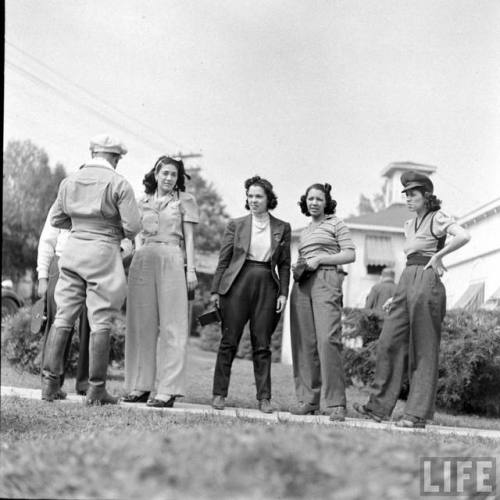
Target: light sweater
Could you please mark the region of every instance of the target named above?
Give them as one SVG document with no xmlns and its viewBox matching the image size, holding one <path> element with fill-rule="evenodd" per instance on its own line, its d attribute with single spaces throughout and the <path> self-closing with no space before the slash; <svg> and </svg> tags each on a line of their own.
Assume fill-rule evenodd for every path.
<svg viewBox="0 0 500 500">
<path fill-rule="evenodd" d="M 268 212 L 262 216 L 258 218 L 252 215 L 251 237 L 248 258 L 250 260 L 266 262 L 270 261 L 271 257 L 271 231 L 270 218 Z"/>
</svg>

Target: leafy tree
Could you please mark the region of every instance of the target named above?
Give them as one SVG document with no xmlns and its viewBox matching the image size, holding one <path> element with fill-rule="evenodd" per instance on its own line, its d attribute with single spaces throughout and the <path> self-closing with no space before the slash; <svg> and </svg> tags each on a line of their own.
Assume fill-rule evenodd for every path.
<svg viewBox="0 0 500 500">
<path fill-rule="evenodd" d="M 360 194 L 359 201 L 357 206 L 357 210 L 359 215 L 363 215 L 367 214 L 372 213 L 375 211 L 372 204 L 371 200 L 366 196 L 364 194 Z"/>
<path fill-rule="evenodd" d="M 218 193 L 212 183 L 208 183 L 202 176 L 200 167 L 195 167 L 187 170 L 192 179 L 187 184 L 187 190 L 194 195 L 199 206 L 200 210 L 200 223 L 197 225 L 195 233 L 195 248 L 200 251 L 211 252 L 219 250 L 222 238 L 228 218 L 222 198 Z"/>
<path fill-rule="evenodd" d="M 61 181 L 66 175 L 65 167 L 58 163 L 53 171 L 50 167 L 48 156 L 46 152 L 28 140 L 22 141 L 10 141 L 7 145 L 3 157 L 3 214 L 2 237 L 2 272 L 7 274 L 16 281 L 28 268 L 35 269 L 37 252 L 38 240 L 49 209 L 56 197 L 58 188 Z"/>
<path fill-rule="evenodd" d="M 363 215 L 371 213 L 377 212 L 386 208 L 385 199 L 385 185 L 381 192 L 374 194 L 371 199 L 363 194 L 360 194 L 359 201 L 357 207 L 358 215 Z"/>
</svg>

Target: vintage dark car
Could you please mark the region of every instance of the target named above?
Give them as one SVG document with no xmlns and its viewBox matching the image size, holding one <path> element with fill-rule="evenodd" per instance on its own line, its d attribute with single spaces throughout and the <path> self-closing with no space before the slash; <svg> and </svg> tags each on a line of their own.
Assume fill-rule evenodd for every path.
<svg viewBox="0 0 500 500">
<path fill-rule="evenodd" d="M 2 281 L 2 294 L 1 298 L 2 314 L 2 320 L 7 316 L 15 314 L 19 308 L 23 306 L 23 301 L 16 293 L 13 289 L 11 280 Z"/>
</svg>

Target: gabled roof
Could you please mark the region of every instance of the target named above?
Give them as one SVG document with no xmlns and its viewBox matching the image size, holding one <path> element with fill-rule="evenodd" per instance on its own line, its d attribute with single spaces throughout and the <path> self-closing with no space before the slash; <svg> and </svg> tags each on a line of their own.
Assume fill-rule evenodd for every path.
<svg viewBox="0 0 500 500">
<path fill-rule="evenodd" d="M 489 217 L 499 212 L 500 212 L 500 198 L 496 198 L 488 203 L 477 208 L 466 214 L 458 219 L 457 222 L 465 227 L 468 227 L 476 223 L 481 220 Z"/>
<path fill-rule="evenodd" d="M 411 213 L 408 209 L 405 204 L 399 203 L 395 203 L 388 207 L 377 212 L 356 216 L 347 217 L 344 221 L 349 228 L 355 228 L 358 226 L 373 226 L 395 228 L 403 230 L 404 222 L 412 217 Z"/>
</svg>

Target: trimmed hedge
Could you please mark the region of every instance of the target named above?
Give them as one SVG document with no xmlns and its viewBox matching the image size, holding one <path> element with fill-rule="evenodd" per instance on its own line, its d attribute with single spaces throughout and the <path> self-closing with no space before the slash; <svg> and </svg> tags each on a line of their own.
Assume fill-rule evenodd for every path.
<svg viewBox="0 0 500 500">
<path fill-rule="evenodd" d="M 218 351 L 221 338 L 221 329 L 220 324 L 215 323 L 201 328 L 200 336 L 201 340 L 200 345 L 203 350 L 214 352 Z M 271 345 L 272 361 L 278 363 L 281 359 L 282 331 L 283 331 L 283 314 L 271 339 Z M 248 324 L 244 327 L 244 331 L 238 347 L 236 357 L 251 360 L 252 358 L 252 351 L 249 328 Z"/>
<path fill-rule="evenodd" d="M 31 318 L 31 308 L 23 307 L 15 315 L 8 317 L 2 325 L 2 357 L 18 368 L 33 374 L 40 374 L 41 351 L 44 333 L 32 334 L 30 330 Z M 111 332 L 110 363 L 120 367 L 124 365 L 125 333 L 125 322 L 123 317 L 119 316 L 113 318 Z M 67 376 L 74 376 L 76 372 L 79 348 L 79 338 L 75 330 L 72 340 L 71 348 L 65 372 Z"/>
<path fill-rule="evenodd" d="M 439 367 L 439 375 L 437 395 L 437 405 L 452 411 L 496 416 L 500 416 L 500 311 L 477 311 L 472 313 L 462 310 L 452 310 L 447 313 L 443 323 Z M 368 385 L 372 382 L 375 368 L 377 341 L 373 339 L 358 350 L 344 349 L 344 363 L 347 379 L 351 383 L 361 383 Z M 364 312 L 352 313 L 352 318 L 358 318 L 358 325 L 365 325 L 370 322 L 369 318 L 362 318 Z M 360 335 L 366 335 L 366 330 L 360 330 Z"/>
</svg>

